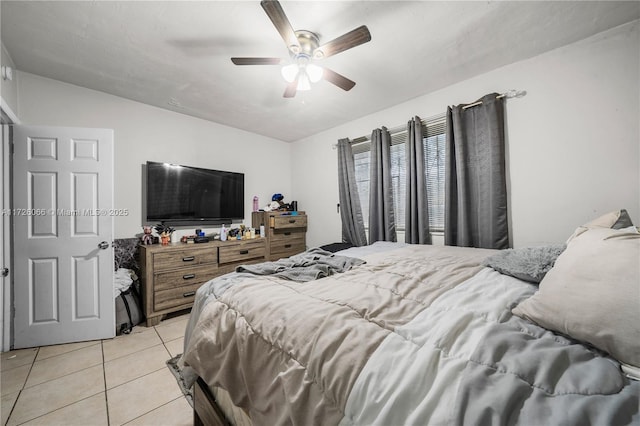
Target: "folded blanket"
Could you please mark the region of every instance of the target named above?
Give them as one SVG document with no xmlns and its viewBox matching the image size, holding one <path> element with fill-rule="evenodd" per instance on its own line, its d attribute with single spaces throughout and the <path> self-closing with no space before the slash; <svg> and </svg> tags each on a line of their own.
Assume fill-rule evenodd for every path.
<svg viewBox="0 0 640 426">
<path fill-rule="evenodd" d="M 271 262 L 247 265 L 242 265 L 236 268 L 236 272 L 241 272 L 250 273 L 256 275 L 272 275 L 297 282 L 306 282 L 329 276 L 338 273 L 345 272 L 353 267 L 366 263 L 362 260 L 357 258 L 336 255 L 330 252 L 317 248 L 313 248 L 297 255 Z"/>
</svg>

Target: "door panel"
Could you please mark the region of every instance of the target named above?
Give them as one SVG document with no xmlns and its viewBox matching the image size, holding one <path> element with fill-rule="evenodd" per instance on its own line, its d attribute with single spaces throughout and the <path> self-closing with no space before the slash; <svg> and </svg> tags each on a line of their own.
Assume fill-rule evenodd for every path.
<svg viewBox="0 0 640 426">
<path fill-rule="evenodd" d="M 72 297 L 75 302 L 74 307 L 74 314 L 73 316 L 74 320 L 100 317 L 99 303 L 100 295 L 100 284 L 97 279 L 99 275 L 99 267 L 97 257 L 92 257 L 88 259 L 81 257 L 74 257 L 72 260 L 74 265 L 72 281 L 74 293 Z M 88 277 L 91 281 L 84 281 L 83 277 Z"/>
<path fill-rule="evenodd" d="M 86 212 L 93 212 L 97 211 L 98 205 L 98 173 L 74 173 L 72 177 L 73 186 L 72 191 L 72 204 L 74 212 L 83 212 L 83 214 L 78 214 L 72 217 L 72 236 L 93 236 L 97 237 L 99 234 L 97 215 L 93 214 L 86 214 Z"/>
<path fill-rule="evenodd" d="M 28 184 L 27 193 L 29 194 L 26 207 L 29 211 L 52 212 L 56 212 L 57 186 L 57 173 L 40 172 L 34 173 L 28 172 Z M 57 237 L 57 219 L 55 214 L 27 215 L 25 210 L 25 215 L 28 222 L 28 230 L 30 238 L 40 237 L 44 238 Z M 16 213 L 21 212 L 16 209 Z"/>
<path fill-rule="evenodd" d="M 30 270 L 29 283 L 29 296 L 33 303 L 32 303 L 29 321 L 33 324 L 54 322 L 59 320 L 57 300 L 58 300 L 58 258 L 44 259 L 29 259 Z"/>
<path fill-rule="evenodd" d="M 106 338 L 115 336 L 115 310 L 113 286 L 113 248 L 99 249 L 99 243 L 113 241 L 113 218 L 108 214 L 113 206 L 113 131 L 103 129 L 57 128 L 16 126 L 14 132 L 13 206 L 15 269 L 14 281 L 15 307 L 14 330 L 14 347 L 19 348 Z"/>
</svg>

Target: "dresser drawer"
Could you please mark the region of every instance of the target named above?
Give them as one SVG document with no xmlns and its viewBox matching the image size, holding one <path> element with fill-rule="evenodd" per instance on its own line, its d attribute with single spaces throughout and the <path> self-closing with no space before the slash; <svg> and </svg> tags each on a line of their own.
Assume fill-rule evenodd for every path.
<svg viewBox="0 0 640 426">
<path fill-rule="evenodd" d="M 289 241 L 285 240 L 272 242 L 270 249 L 270 259 L 273 260 L 280 258 L 286 257 L 305 251 L 306 247 L 304 237 L 301 239 L 296 239 Z"/>
<path fill-rule="evenodd" d="M 247 260 L 264 257 L 266 252 L 264 241 L 247 241 L 246 243 L 239 246 L 238 245 L 228 246 L 221 246 L 219 249 L 219 263 L 222 264 L 247 261 Z"/>
<path fill-rule="evenodd" d="M 282 230 L 273 232 L 270 239 L 272 248 L 274 244 L 299 243 L 304 244 L 305 240 L 306 233 L 302 230 L 297 230 L 291 229 L 289 230 Z"/>
<path fill-rule="evenodd" d="M 202 283 L 194 283 L 192 284 L 183 286 L 176 288 L 158 291 L 154 292 L 154 310 L 159 311 L 184 305 L 186 307 L 191 306 L 195 298 L 195 293 Z"/>
<path fill-rule="evenodd" d="M 298 215 L 294 216 L 290 215 L 285 216 L 277 216 L 271 217 L 270 227 L 277 230 L 281 229 L 300 228 L 307 228 L 307 215 Z"/>
<path fill-rule="evenodd" d="M 189 268 L 183 268 L 155 274 L 154 279 L 154 289 L 155 291 L 180 287 L 182 286 L 194 284 L 202 284 L 215 276 L 218 272 L 218 268 L 217 264 L 212 264 Z"/>
<path fill-rule="evenodd" d="M 217 251 L 215 247 L 208 247 L 204 248 L 187 248 L 180 250 L 173 250 L 165 252 L 154 253 L 153 258 L 153 268 L 155 272 L 174 269 L 181 267 L 192 267 L 198 265 L 217 262 Z"/>
<path fill-rule="evenodd" d="M 223 275 L 232 272 L 234 272 L 239 265 L 239 263 L 228 263 L 226 264 L 220 264 L 218 271 L 219 275 Z M 241 262 L 242 265 L 247 265 L 252 264 L 261 263 L 266 261 L 265 257 L 256 258 L 247 260 Z"/>
</svg>

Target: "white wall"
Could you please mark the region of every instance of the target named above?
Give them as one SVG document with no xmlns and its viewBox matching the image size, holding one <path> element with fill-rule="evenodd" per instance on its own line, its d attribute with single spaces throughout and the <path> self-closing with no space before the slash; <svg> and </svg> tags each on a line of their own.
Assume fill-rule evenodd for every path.
<svg viewBox="0 0 640 426">
<path fill-rule="evenodd" d="M 18 115 L 22 124 L 37 125 L 107 128 L 114 129 L 115 147 L 115 209 L 130 209 L 129 217 L 115 217 L 115 238 L 133 237 L 141 232 L 142 215 L 141 206 L 141 165 L 149 161 L 157 161 L 245 173 L 245 223 L 251 224 L 252 197 L 257 194 L 262 205 L 266 205 L 273 193 L 291 194 L 291 173 L 289 167 L 278 166 L 291 164 L 290 144 L 233 128 L 91 90 L 19 71 L 19 106 Z M 192 234 L 194 229 L 180 230 L 177 234 Z"/>
<path fill-rule="evenodd" d="M 445 112 L 447 105 L 468 103 L 488 93 L 519 89 L 528 91 L 527 97 L 507 101 L 508 168 L 510 173 L 510 208 L 513 246 L 518 247 L 564 241 L 578 225 L 609 211 L 621 208 L 628 210 L 635 224 L 640 224 L 640 68 L 640 23 L 636 21 L 527 60 L 512 64 L 296 142 L 292 151 L 293 192 L 297 194 L 300 208 L 309 214 L 308 244 L 312 246 L 341 240 L 341 222 L 335 206 L 339 202 L 337 178 L 337 151 L 331 148 L 339 138 L 367 135 L 375 128 L 383 125 L 394 127 L 405 123 L 415 114 L 425 118 Z"/>
</svg>

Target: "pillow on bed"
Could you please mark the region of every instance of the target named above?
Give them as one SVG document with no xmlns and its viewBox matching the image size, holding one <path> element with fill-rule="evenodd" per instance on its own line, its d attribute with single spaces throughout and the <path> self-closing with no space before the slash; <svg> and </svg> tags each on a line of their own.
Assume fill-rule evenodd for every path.
<svg viewBox="0 0 640 426">
<path fill-rule="evenodd" d="M 569 242 L 566 249 L 558 258 L 555 264 L 542 281 L 538 292 L 511 310 L 514 314 L 534 322 L 545 328 L 553 330 L 590 344 L 610 354 L 621 362 L 640 368 L 640 235 L 635 228 L 620 229 L 595 228 L 587 230 Z"/>
<path fill-rule="evenodd" d="M 621 229 L 633 226 L 631 219 L 628 213 L 624 208 L 620 210 L 611 212 L 591 221 L 582 226 L 588 228 L 604 228 Z"/>
<path fill-rule="evenodd" d="M 628 213 L 624 208 L 620 210 L 614 211 L 601 216 L 577 228 L 567 241 L 567 243 L 582 233 L 589 229 L 600 228 L 622 229 L 634 226 Z"/>
<path fill-rule="evenodd" d="M 503 250 L 496 254 L 491 256 L 484 260 L 483 265 L 488 266 L 503 274 L 512 276 L 528 282 L 539 283 L 553 266 L 557 258 L 566 248 L 565 244 L 553 245 Z"/>
</svg>

